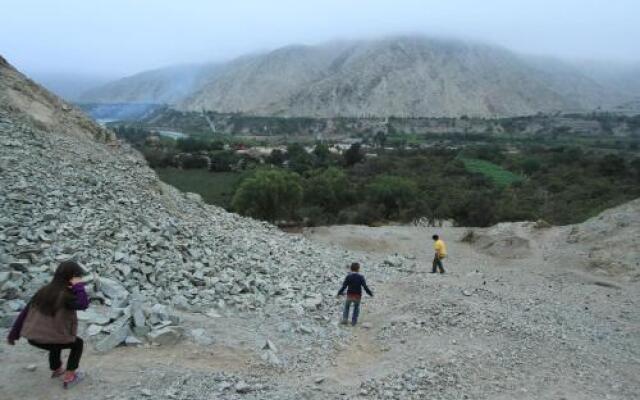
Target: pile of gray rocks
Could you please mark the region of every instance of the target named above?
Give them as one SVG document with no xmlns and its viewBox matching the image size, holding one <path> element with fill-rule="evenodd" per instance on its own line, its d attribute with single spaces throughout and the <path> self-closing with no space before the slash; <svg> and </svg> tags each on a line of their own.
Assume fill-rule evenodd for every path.
<svg viewBox="0 0 640 400">
<path fill-rule="evenodd" d="M 268 304 L 295 311 L 318 309 L 343 277 L 345 266 L 352 261 L 346 252 L 316 245 L 300 237 L 287 234 L 268 224 L 245 218 L 205 204 L 195 194 L 184 194 L 161 182 L 139 154 L 123 143 L 100 143 L 94 139 L 41 130 L 0 108 L 0 316 L 6 327 L 36 290 L 51 279 L 52 273 L 62 260 L 76 260 L 87 270 L 87 287 L 93 304 L 101 304 L 106 315 L 89 312 L 83 315 L 92 335 L 110 338 L 103 348 L 143 335 L 158 342 L 179 334 L 178 323 L 170 310 L 185 312 L 259 312 Z"/>
</svg>

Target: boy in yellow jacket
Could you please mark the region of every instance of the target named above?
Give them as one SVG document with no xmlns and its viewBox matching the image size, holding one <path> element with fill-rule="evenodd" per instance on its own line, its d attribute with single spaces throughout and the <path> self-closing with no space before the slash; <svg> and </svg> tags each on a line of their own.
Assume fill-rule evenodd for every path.
<svg viewBox="0 0 640 400">
<path fill-rule="evenodd" d="M 442 261 L 447 255 L 446 245 L 442 239 L 440 239 L 438 235 L 433 235 L 432 238 L 434 241 L 434 247 L 435 253 L 433 263 L 432 273 L 436 273 L 438 269 L 440 273 L 445 274 Z"/>
</svg>

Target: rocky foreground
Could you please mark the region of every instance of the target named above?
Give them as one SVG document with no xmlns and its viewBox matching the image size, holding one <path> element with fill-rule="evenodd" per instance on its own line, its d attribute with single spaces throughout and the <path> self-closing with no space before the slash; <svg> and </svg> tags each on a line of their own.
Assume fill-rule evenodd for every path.
<svg viewBox="0 0 640 400">
<path fill-rule="evenodd" d="M 100 307 L 79 316 L 89 325 L 87 333 L 96 339 L 100 350 L 105 351 L 123 343 L 176 341 L 182 331 L 176 311 L 220 314 L 243 312 L 260 314 L 269 307 L 301 317 L 300 325 L 325 304 L 325 296 L 333 293 L 347 263 L 351 261 L 348 253 L 326 247 L 284 233 L 270 225 L 228 213 L 219 208 L 205 205 L 196 194 L 183 194 L 161 182 L 139 154 L 72 108 L 26 79 L 7 64 L 0 64 L 0 198 L 3 202 L 0 217 L 0 315 L 4 327 L 8 326 L 35 290 L 48 281 L 59 262 L 73 258 L 87 269 L 91 300 Z"/>
<path fill-rule="evenodd" d="M 40 130 L 0 110 L 0 196 L 2 203 L 0 218 L 0 261 L 3 267 L 0 277 L 0 294 L 3 325 L 7 326 L 35 290 L 49 280 L 52 272 L 60 261 L 72 259 L 81 263 L 89 273 L 88 279 L 92 302 L 106 306 L 103 315 L 90 311 L 80 317 L 91 325 L 92 335 L 117 332 L 117 338 L 110 337 L 102 347 L 106 350 L 127 340 L 136 341 L 158 329 L 177 324 L 178 318 L 172 316 L 171 309 L 200 313 L 259 312 L 270 306 L 299 315 L 321 308 L 328 293 L 332 294 L 349 258 L 344 252 L 321 247 L 301 238 L 288 235 L 267 224 L 243 218 L 203 204 L 197 195 L 184 195 L 161 183 L 139 155 L 121 143 L 100 143 L 90 138 L 71 137 L 61 132 Z"/>
<path fill-rule="evenodd" d="M 299 236 L 288 235 L 267 224 L 244 218 L 204 204 L 196 195 L 183 194 L 161 183 L 139 154 L 69 106 L 26 79 L 0 58 L 0 317 L 4 329 L 61 260 L 75 259 L 87 269 L 92 307 L 81 314 L 81 335 L 88 342 L 82 364 L 89 378 L 68 394 L 47 376 L 44 354 L 21 341 L 15 348 L 0 344 L 0 391 L 2 399 L 327 399 L 356 397 L 374 399 L 635 399 L 640 391 L 640 298 L 638 241 L 640 201 L 632 202 L 577 226 L 556 228 L 539 223 L 502 224 L 489 229 L 469 231 L 463 228 L 438 229 L 449 245 L 446 276 L 428 274 L 431 229 L 404 227 L 337 227 L 316 229 Z M 344 266 L 359 259 L 377 297 L 364 301 L 361 324 L 355 328 L 338 326 L 341 302 L 333 297 L 345 273 Z"/>
</svg>

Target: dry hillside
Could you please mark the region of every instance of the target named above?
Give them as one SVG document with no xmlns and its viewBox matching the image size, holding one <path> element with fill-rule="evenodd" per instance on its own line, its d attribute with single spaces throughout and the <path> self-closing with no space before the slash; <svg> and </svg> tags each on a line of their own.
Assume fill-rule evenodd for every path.
<svg viewBox="0 0 640 400">
<path fill-rule="evenodd" d="M 588 77 L 577 68 L 549 59 L 542 60 L 521 56 L 504 49 L 477 43 L 421 37 L 402 36 L 375 40 L 342 41 L 313 46 L 288 46 L 263 54 L 249 55 L 221 64 L 171 68 L 146 72 L 108 84 L 87 93 L 81 100 L 87 102 L 139 102 L 170 103 L 183 110 L 199 111 L 206 110 L 264 115 L 328 117 L 343 116 L 508 116 L 534 114 L 538 112 L 588 110 L 616 105 L 629 99 L 629 95 L 607 87 Z"/>
</svg>

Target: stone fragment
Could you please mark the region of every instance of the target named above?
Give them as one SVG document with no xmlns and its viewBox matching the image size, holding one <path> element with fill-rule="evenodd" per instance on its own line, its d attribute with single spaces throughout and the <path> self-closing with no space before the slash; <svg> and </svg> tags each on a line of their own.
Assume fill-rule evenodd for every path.
<svg viewBox="0 0 640 400">
<path fill-rule="evenodd" d="M 155 304 L 151 309 L 151 314 L 152 318 L 155 318 L 158 322 L 163 321 L 168 321 L 170 320 L 168 307 L 164 305 L 160 304 Z"/>
<path fill-rule="evenodd" d="M 132 329 L 133 333 L 137 336 L 142 337 L 146 336 L 151 330 L 152 329 L 148 326 L 144 326 L 140 327 L 138 326 L 134 326 Z"/>
<path fill-rule="evenodd" d="M 18 313 L 9 313 L 11 314 L 0 315 L 0 328 L 4 328 L 7 329 L 12 327 L 14 322 L 18 316 L 20 314 Z"/>
<path fill-rule="evenodd" d="M 103 277 L 99 277 L 97 280 L 97 288 L 107 297 L 111 299 L 124 299 L 128 298 L 129 294 L 127 290 L 119 283 L 115 280 Z"/>
<path fill-rule="evenodd" d="M 146 324 L 146 318 L 144 314 L 144 312 L 139 302 L 133 302 L 131 308 L 131 312 L 133 319 L 133 326 L 136 327 L 144 327 Z"/>
<path fill-rule="evenodd" d="M 77 314 L 78 320 L 86 322 L 89 324 L 104 325 L 108 324 L 111 320 L 109 316 L 103 314 L 92 308 L 82 311 L 78 311 Z"/>
<path fill-rule="evenodd" d="M 317 309 L 321 307 L 323 299 L 321 295 L 317 295 L 311 298 L 305 300 L 304 304 L 304 308 L 314 310 L 312 309 Z"/>
<path fill-rule="evenodd" d="M 171 326 L 151 331 L 147 336 L 147 337 L 152 343 L 160 345 L 173 345 L 177 343 L 181 338 L 182 334 L 182 330 L 177 327 Z"/>
<path fill-rule="evenodd" d="M 199 329 L 194 329 L 190 331 L 190 335 L 194 341 L 196 343 L 203 346 L 208 346 L 213 344 L 214 343 L 214 339 L 207 335 L 205 330 L 201 328 L 197 328 Z"/>
<path fill-rule="evenodd" d="M 299 331 L 305 334 L 311 334 L 313 333 L 313 329 L 309 327 L 304 325 L 300 325 L 299 327 Z"/>
<path fill-rule="evenodd" d="M 141 340 L 134 336 L 127 336 L 125 340 L 125 344 L 128 346 L 137 346 L 143 344 L 143 343 Z"/>
<path fill-rule="evenodd" d="M 251 386 L 247 384 L 247 383 L 243 381 L 239 381 L 235 386 L 235 391 L 238 393 L 243 394 L 251 392 L 252 390 Z"/>
<path fill-rule="evenodd" d="M 5 283 L 9 281 L 10 277 L 10 273 L 7 271 L 4 271 L 0 272 L 0 287 Z"/>
<path fill-rule="evenodd" d="M 129 334 L 130 332 L 129 323 L 128 319 L 124 318 L 114 323 L 111 327 L 105 328 L 108 329 L 112 332 L 97 343 L 95 347 L 98 352 L 105 352 L 110 350 L 123 343 Z"/>
<path fill-rule="evenodd" d="M 10 300 L 19 298 L 22 293 L 22 289 L 20 285 L 16 282 L 10 280 L 4 283 L 0 289 L 0 297 L 5 299 Z"/>
<path fill-rule="evenodd" d="M 89 336 L 94 336 L 102 332 L 102 326 L 94 324 L 92 324 L 87 328 L 86 333 Z"/>
<path fill-rule="evenodd" d="M 125 252 L 115 251 L 114 254 L 113 261 L 115 262 L 119 262 L 126 259 L 127 258 L 127 254 L 123 253 Z"/>
<path fill-rule="evenodd" d="M 278 352 L 277 348 L 273 342 L 269 339 L 266 339 L 266 340 L 262 348 L 264 350 L 270 350 L 276 353 Z"/>
<path fill-rule="evenodd" d="M 29 272 L 28 267 L 30 263 L 30 261 L 26 259 L 18 259 L 20 260 L 15 260 L 9 263 L 9 267 L 14 270 L 19 271 L 25 273 Z"/>
<path fill-rule="evenodd" d="M 23 300 L 19 299 L 13 299 L 15 300 L 10 300 L 5 303 L 4 306 L 5 311 L 11 313 L 18 312 L 25 308 L 26 304 Z"/>
<path fill-rule="evenodd" d="M 221 318 L 221 315 L 213 309 L 206 312 L 206 315 L 212 318 Z"/>
<path fill-rule="evenodd" d="M 281 366 L 281 361 L 277 356 L 274 351 L 270 350 L 266 350 L 261 357 L 265 362 L 274 366 Z"/>
</svg>

